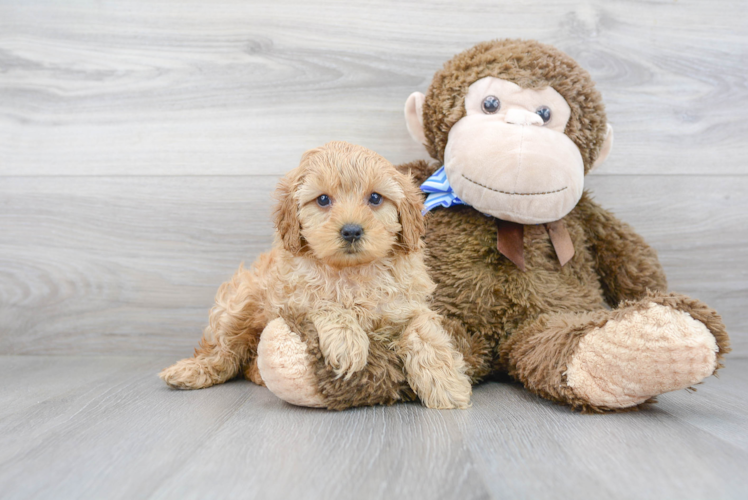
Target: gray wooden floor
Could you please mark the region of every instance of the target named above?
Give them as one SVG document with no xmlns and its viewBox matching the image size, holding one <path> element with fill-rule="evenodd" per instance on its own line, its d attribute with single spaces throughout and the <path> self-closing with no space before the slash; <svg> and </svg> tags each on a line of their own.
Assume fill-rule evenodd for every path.
<svg viewBox="0 0 748 500">
<path fill-rule="evenodd" d="M 358 409 L 339 413 L 293 407 L 275 398 L 269 391 L 242 379 L 202 391 L 182 392 L 167 389 L 154 373 L 172 359 L 149 357 L 71 357 L 17 356 L 0 360 L 0 498 L 185 498 L 332 499 L 447 498 L 707 499 L 745 498 L 748 494 L 748 401 L 748 360 L 733 360 L 718 378 L 703 384 L 695 394 L 684 391 L 662 396 L 659 404 L 644 412 L 610 415 L 581 415 L 539 399 L 513 384 L 489 383 L 476 387 L 471 410 L 431 411 L 416 404 Z"/>
<path fill-rule="evenodd" d="M 575 0 L 473 1 L 325 0 L 0 0 L 0 499 L 9 498 L 696 498 L 748 498 L 748 402 L 748 85 L 748 3 L 744 0 Z M 271 244 L 271 194 L 280 175 L 296 165 L 302 152 L 331 140 L 346 140 L 372 148 L 396 163 L 427 156 L 407 135 L 401 109 L 411 91 L 425 91 L 434 72 L 451 56 L 477 42 L 502 37 L 534 38 L 565 50 L 590 71 L 603 94 L 616 139 L 609 161 L 586 179 L 597 200 L 632 225 L 658 250 L 672 289 L 703 299 L 722 313 L 735 348 L 720 379 L 711 379 L 695 393 L 667 394 L 648 412 L 587 417 L 539 400 L 511 384 L 486 384 L 476 389 L 471 410 L 442 412 L 411 405 L 333 413 L 290 407 L 245 380 L 198 392 L 169 392 L 154 375 L 159 369 L 192 352 L 206 319 L 214 292 L 242 261 L 251 261 Z"/>
</svg>

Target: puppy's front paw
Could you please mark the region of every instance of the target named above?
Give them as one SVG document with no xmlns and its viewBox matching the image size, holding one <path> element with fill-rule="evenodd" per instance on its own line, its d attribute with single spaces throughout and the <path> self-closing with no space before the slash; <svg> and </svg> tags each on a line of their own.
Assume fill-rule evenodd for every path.
<svg viewBox="0 0 748 500">
<path fill-rule="evenodd" d="M 469 407 L 472 390 L 470 378 L 466 374 L 467 366 L 462 355 L 454 347 L 450 338 L 442 328 L 434 313 L 427 313 L 416 318 L 405 333 L 399 347 L 404 355 L 404 364 L 408 382 L 426 407 L 436 409 L 463 409 Z"/>
<path fill-rule="evenodd" d="M 434 409 L 465 409 L 470 407 L 470 399 L 472 392 L 471 380 L 464 372 L 465 368 L 462 356 L 458 354 L 453 359 L 453 364 L 447 364 L 440 366 L 435 364 L 429 367 L 422 365 L 415 375 L 408 376 L 411 385 L 416 387 L 416 391 L 425 406 Z"/>
<path fill-rule="evenodd" d="M 188 358 L 182 360 L 160 372 L 159 377 L 170 387 L 176 389 L 197 389 L 209 387 L 214 384 L 211 378 L 199 361 L 193 358 Z"/>
<path fill-rule="evenodd" d="M 363 369 L 367 362 L 369 346 L 369 339 L 367 335 L 360 327 L 350 328 L 334 325 L 318 330 L 320 344 L 320 348 L 327 362 L 338 376 L 345 375 L 347 379 L 354 373 Z"/>
</svg>

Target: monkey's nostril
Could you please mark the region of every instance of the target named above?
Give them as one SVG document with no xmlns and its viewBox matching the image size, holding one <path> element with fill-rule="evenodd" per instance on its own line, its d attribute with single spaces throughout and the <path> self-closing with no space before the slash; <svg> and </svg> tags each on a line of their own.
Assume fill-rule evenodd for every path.
<svg viewBox="0 0 748 500">
<path fill-rule="evenodd" d="M 360 239 L 364 232 L 363 228 L 359 225 L 353 224 L 346 224 L 341 228 L 340 233 L 343 239 L 348 242 L 352 243 Z"/>
</svg>

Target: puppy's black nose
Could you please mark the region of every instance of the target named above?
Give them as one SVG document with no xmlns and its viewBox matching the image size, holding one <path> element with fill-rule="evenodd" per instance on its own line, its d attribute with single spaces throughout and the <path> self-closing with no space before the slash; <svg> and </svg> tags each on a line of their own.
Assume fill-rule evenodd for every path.
<svg viewBox="0 0 748 500">
<path fill-rule="evenodd" d="M 341 228 L 340 233 L 343 239 L 348 242 L 352 243 L 360 239 L 364 232 L 363 228 L 359 225 L 353 224 L 346 224 Z"/>
</svg>

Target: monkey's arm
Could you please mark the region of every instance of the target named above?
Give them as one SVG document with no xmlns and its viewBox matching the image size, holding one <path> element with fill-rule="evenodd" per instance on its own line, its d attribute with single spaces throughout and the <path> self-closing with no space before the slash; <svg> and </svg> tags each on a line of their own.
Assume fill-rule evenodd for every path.
<svg viewBox="0 0 748 500">
<path fill-rule="evenodd" d="M 588 241 L 594 257 L 597 270 L 607 303 L 613 307 L 617 306 L 621 300 L 640 299 L 646 295 L 646 290 L 665 292 L 667 288 L 666 276 L 654 250 L 627 224 L 619 220 L 612 214 L 595 203 L 586 190 L 576 208 L 586 228 Z"/>
<path fill-rule="evenodd" d="M 425 160 L 418 160 L 407 163 L 396 166 L 397 170 L 406 175 L 410 175 L 413 179 L 414 183 L 419 186 L 435 172 L 440 167 L 434 162 L 430 163 Z"/>
</svg>

